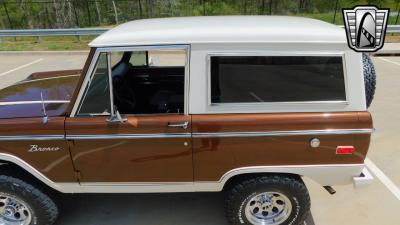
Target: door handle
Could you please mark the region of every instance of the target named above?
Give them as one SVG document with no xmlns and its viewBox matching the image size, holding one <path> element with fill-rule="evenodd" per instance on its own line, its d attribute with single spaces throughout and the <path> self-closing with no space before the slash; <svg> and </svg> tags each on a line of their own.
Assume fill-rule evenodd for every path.
<svg viewBox="0 0 400 225">
<path fill-rule="evenodd" d="M 176 124 L 168 123 L 168 127 L 180 127 L 184 129 L 187 129 L 189 124 L 189 122 L 187 121 L 182 123 Z"/>
</svg>

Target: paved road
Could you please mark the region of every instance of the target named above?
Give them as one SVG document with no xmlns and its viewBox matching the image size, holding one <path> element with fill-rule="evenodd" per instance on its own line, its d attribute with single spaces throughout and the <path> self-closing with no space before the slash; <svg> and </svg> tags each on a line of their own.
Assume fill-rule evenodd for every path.
<svg viewBox="0 0 400 225">
<path fill-rule="evenodd" d="M 337 194 L 331 196 L 321 187 L 310 180 L 306 180 L 312 199 L 312 212 L 316 225 L 399 225 L 397 214 L 400 207 L 400 199 L 396 198 L 395 193 L 399 194 L 400 180 L 400 146 L 397 142 L 400 138 L 400 78 L 400 57 L 378 57 L 374 59 L 378 75 L 376 96 L 370 109 L 374 118 L 374 125 L 377 129 L 373 136 L 369 158 L 378 168 L 382 172 L 373 184 L 365 188 L 355 190 L 351 185 L 336 187 Z M 148 194 L 144 195 L 130 194 L 107 195 L 103 194 L 67 195 L 61 199 L 60 207 L 62 211 L 58 225 L 129 225 L 133 224 L 148 225 L 227 225 L 223 213 L 222 197 L 220 193 L 197 193 L 193 194 Z M 22 79 L 34 72 L 48 70 L 81 68 L 86 58 L 86 54 L 27 54 L 21 55 L 17 54 L 5 55 L 0 53 L 0 88 Z"/>
</svg>

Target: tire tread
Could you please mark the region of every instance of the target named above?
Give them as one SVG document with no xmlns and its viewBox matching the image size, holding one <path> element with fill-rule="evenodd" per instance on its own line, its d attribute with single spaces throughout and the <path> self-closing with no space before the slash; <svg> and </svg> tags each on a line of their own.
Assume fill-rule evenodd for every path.
<svg viewBox="0 0 400 225">
<path fill-rule="evenodd" d="M 24 197 L 29 196 L 36 204 L 40 206 L 43 218 L 43 221 L 39 220 L 43 223 L 45 221 L 49 225 L 54 224 L 58 216 L 58 209 L 54 202 L 45 194 L 33 186 L 20 179 L 9 176 L 4 175 L 0 175 L 0 186 L 1 188 L 13 190 L 14 192 L 21 193 Z M 42 224 L 40 225 L 46 225 Z"/>
<path fill-rule="evenodd" d="M 230 224 L 237 225 L 236 221 L 237 215 L 237 210 L 234 206 L 237 200 L 242 196 L 246 194 L 246 190 L 254 189 L 260 186 L 277 185 L 282 185 L 288 187 L 293 190 L 297 190 L 298 193 L 301 194 L 304 199 L 304 205 L 305 212 L 300 215 L 298 221 L 304 221 L 311 207 L 310 198 L 307 188 L 301 178 L 290 177 L 286 176 L 276 175 L 265 175 L 263 176 L 255 177 L 243 180 L 234 185 L 231 189 L 226 192 L 224 205 L 225 211 L 226 216 Z"/>
</svg>

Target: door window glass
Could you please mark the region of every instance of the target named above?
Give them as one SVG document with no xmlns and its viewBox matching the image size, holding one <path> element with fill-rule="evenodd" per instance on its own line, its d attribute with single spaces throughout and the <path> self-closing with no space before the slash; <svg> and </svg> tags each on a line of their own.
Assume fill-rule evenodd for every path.
<svg viewBox="0 0 400 225">
<path fill-rule="evenodd" d="M 121 52 L 111 52 L 111 58 L 121 59 L 112 67 L 113 100 L 115 108 L 122 114 L 184 114 L 184 108 L 185 73 L 186 55 L 186 50 L 166 50 L 139 51 L 124 51 L 121 58 Z M 149 63 L 145 62 L 147 58 Z"/>
<path fill-rule="evenodd" d="M 84 95 L 83 101 L 82 101 L 78 111 L 78 115 L 109 115 L 111 111 L 110 94 L 110 90 L 108 70 L 107 59 L 107 53 L 101 53 L 98 59 L 98 61 L 94 71 L 94 73 L 89 85 L 88 85 Z"/>
</svg>

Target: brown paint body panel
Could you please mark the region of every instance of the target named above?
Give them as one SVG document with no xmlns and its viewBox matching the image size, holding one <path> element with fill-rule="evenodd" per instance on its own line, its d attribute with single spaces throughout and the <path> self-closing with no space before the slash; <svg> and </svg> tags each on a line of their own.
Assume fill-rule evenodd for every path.
<svg viewBox="0 0 400 225">
<path fill-rule="evenodd" d="M 193 137 L 194 179 L 198 181 L 215 181 L 220 179 L 226 172 L 239 167 L 274 165 L 301 165 L 324 164 L 348 164 L 363 163 L 367 153 L 371 134 L 347 134 L 343 135 L 309 135 L 285 136 L 239 137 Z M 372 128 L 372 121 L 368 112 L 345 112 L 343 113 L 293 113 L 259 114 L 201 115 L 193 115 L 192 120 L 193 133 L 244 132 L 300 131 L 305 130 L 348 129 Z M 338 145 L 345 146 L 355 146 L 356 150 L 354 154 L 348 155 L 336 155 L 336 149 Z M 321 146 L 313 149 L 308 142 L 313 138 L 320 138 Z"/>
<path fill-rule="evenodd" d="M 81 182 L 189 182 L 193 180 L 192 152 L 190 137 L 180 138 L 155 138 L 121 139 L 108 139 L 84 140 L 80 139 L 74 140 L 74 144 L 71 150 L 76 169 L 81 172 Z M 67 135 L 103 135 L 126 134 L 169 134 L 190 133 L 191 128 L 184 129 L 180 128 L 168 127 L 168 123 L 178 124 L 183 122 L 190 121 L 190 116 L 180 115 L 167 115 L 163 116 L 129 116 L 127 122 L 123 124 L 113 124 L 106 122 L 106 117 L 82 118 L 67 118 L 66 125 L 66 131 Z M 183 144 L 187 141 L 187 145 Z"/>
<path fill-rule="evenodd" d="M 54 182 L 76 182 L 72 160 L 76 169 L 81 172 L 81 182 L 180 182 L 201 181 L 218 181 L 224 173 L 236 168 L 250 166 L 340 164 L 352 164 L 363 163 L 369 147 L 370 134 L 346 134 L 344 135 L 317 135 L 238 137 L 213 137 L 209 138 L 189 137 L 123 139 L 77 139 L 70 143 L 70 154 L 67 140 L 27 141 L 0 141 L 0 152 L 15 155 L 28 163 Z M 302 113 L 195 115 L 191 116 L 181 115 L 130 116 L 125 124 L 111 124 L 105 121 L 107 117 L 77 118 L 51 117 L 48 124 L 43 124 L 41 118 L 19 119 L 0 119 L 0 136 L 39 135 L 74 135 L 160 134 L 174 134 L 236 132 L 260 132 L 338 129 L 357 129 L 372 128 L 371 115 L 367 112 L 346 112 L 344 113 Z M 336 155 L 335 150 L 338 145 L 354 145 L 357 151 L 351 155 Z M 44 147 L 60 147 L 61 151 L 47 152 L 28 152 L 32 144 Z M 187 129 L 172 127 L 168 127 L 168 123 L 181 123 L 187 121 L 191 122 Z M 321 146 L 317 148 L 310 147 L 309 140 L 315 137 L 321 139 Z"/>
<path fill-rule="evenodd" d="M 0 140 L 0 152 L 13 155 L 23 160 L 54 182 L 77 182 L 72 163 L 67 142 L 62 139 L 58 140 Z M 36 135 L 64 135 L 64 117 L 50 117 L 48 124 L 43 124 L 41 118 L 0 119 L 0 136 L 20 136 L 25 135 L 29 136 Z M 33 152 L 29 152 L 32 146 L 30 145 L 37 145 L 40 147 L 58 147 L 61 149 L 57 151 Z"/>
</svg>

